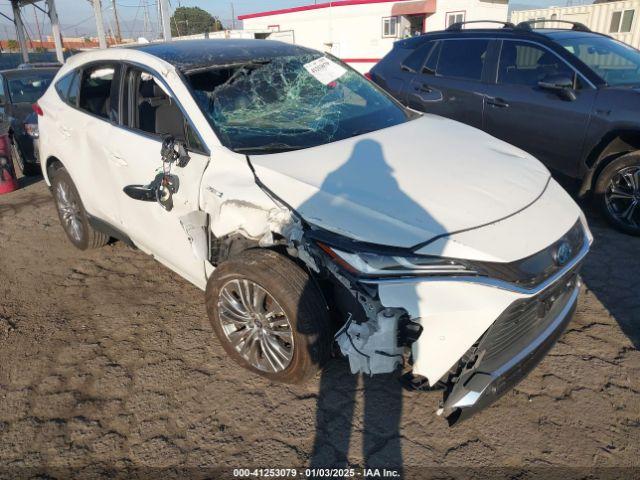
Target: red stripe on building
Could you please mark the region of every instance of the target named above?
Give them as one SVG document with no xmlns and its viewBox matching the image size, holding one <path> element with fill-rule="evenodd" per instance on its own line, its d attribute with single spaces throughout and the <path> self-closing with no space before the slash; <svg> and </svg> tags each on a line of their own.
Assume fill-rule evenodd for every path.
<svg viewBox="0 0 640 480">
<path fill-rule="evenodd" d="M 339 0 L 330 2 L 283 9 L 260 12 L 237 16 L 239 20 L 283 14 L 312 10 L 327 8 L 331 7 L 348 6 L 368 4 L 383 3 L 398 2 L 398 0 Z"/>
</svg>

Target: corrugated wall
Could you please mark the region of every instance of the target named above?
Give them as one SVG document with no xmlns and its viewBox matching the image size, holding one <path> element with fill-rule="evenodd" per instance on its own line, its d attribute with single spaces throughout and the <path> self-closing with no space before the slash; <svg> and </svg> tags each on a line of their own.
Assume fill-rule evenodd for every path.
<svg viewBox="0 0 640 480">
<path fill-rule="evenodd" d="M 583 23 L 592 30 L 609 35 L 636 48 L 640 48 L 640 0 L 629 0 L 625 1 L 565 7 L 553 7 L 542 9 L 512 11 L 510 20 L 515 23 L 528 20 L 541 18 L 550 19 L 555 14 L 559 20 L 577 21 Z M 609 33 L 613 11 L 635 10 L 630 33 Z M 546 27 L 560 27 L 561 24 L 552 24 L 546 23 Z"/>
</svg>

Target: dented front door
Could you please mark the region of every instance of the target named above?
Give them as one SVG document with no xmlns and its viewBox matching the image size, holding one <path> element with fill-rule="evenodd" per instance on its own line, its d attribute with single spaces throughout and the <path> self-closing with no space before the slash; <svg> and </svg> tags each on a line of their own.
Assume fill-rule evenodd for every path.
<svg viewBox="0 0 640 480">
<path fill-rule="evenodd" d="M 124 188 L 131 185 L 149 185 L 162 171 L 161 148 L 163 143 L 161 138 L 121 128 L 113 128 L 110 141 L 113 157 L 109 163 L 113 180 L 116 184 L 117 198 L 121 228 L 142 249 L 201 288 L 206 284 L 203 256 L 195 253 L 192 243 L 200 234 L 193 227 L 200 221 L 204 224 L 204 214 L 199 213 L 199 192 L 203 173 L 209 160 L 208 156 L 188 151 L 189 161 L 183 168 L 172 164 L 170 175 L 177 180 L 177 188 L 172 197 L 172 206 L 169 210 L 156 201 L 143 201 L 134 199 L 123 192 Z M 204 232 L 206 228 L 202 224 L 199 229 Z M 189 223 L 185 228 L 185 221 Z"/>
</svg>

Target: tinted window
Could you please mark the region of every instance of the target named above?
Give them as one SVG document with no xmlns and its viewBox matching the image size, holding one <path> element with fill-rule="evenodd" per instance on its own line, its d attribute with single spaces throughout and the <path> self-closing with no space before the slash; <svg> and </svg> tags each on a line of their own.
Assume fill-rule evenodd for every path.
<svg viewBox="0 0 640 480">
<path fill-rule="evenodd" d="M 0 77 L 0 98 L 3 102 L 5 99 L 5 94 L 4 83 L 4 79 L 1 75 Z"/>
<path fill-rule="evenodd" d="M 76 71 L 73 76 L 71 83 L 69 87 L 67 98 L 67 102 L 73 106 L 77 106 L 79 93 L 80 89 L 80 73 Z"/>
<path fill-rule="evenodd" d="M 628 45 L 610 38 L 598 36 L 562 39 L 558 41 L 563 47 L 576 56 L 593 70 L 610 85 L 640 85 L 640 51 Z"/>
<path fill-rule="evenodd" d="M 80 108 L 90 113 L 106 119 L 108 119 L 109 115 L 112 83 L 115 75 L 116 67 L 113 65 L 97 65 L 83 71 L 80 93 Z"/>
<path fill-rule="evenodd" d="M 480 80 L 482 76 L 482 72 L 489 40 L 448 40 L 443 42 L 437 66 L 437 74 L 442 76 L 474 80 Z"/>
<path fill-rule="evenodd" d="M 414 72 L 418 72 L 421 68 L 434 45 L 436 42 L 428 42 L 428 43 L 418 48 L 406 58 L 402 65 L 406 68 Z"/>
<path fill-rule="evenodd" d="M 67 101 L 68 97 L 69 88 L 73 79 L 78 73 L 74 71 L 63 77 L 55 83 L 55 88 L 62 100 Z"/>
<path fill-rule="evenodd" d="M 430 51 L 426 62 L 423 67 L 423 73 L 434 74 L 438 63 L 440 52 L 442 50 L 442 46 L 443 42 L 437 42 L 434 48 Z"/>
<path fill-rule="evenodd" d="M 126 75 L 124 102 L 124 108 L 123 123 L 131 128 L 153 135 L 170 135 L 179 140 L 185 140 L 185 118 L 177 103 L 163 89 L 160 82 L 155 79 L 152 74 L 136 69 L 129 69 Z"/>
<path fill-rule="evenodd" d="M 511 41 L 505 41 L 501 49 L 498 73 L 498 83 L 503 84 L 530 86 L 536 86 L 547 77 L 556 76 L 562 76 L 573 80 L 575 72 L 555 54 L 544 48 L 530 43 Z"/>
<path fill-rule="evenodd" d="M 51 83 L 54 76 L 54 72 L 35 72 L 31 75 L 8 79 L 8 88 L 12 103 L 35 103 L 44 93 Z"/>
</svg>

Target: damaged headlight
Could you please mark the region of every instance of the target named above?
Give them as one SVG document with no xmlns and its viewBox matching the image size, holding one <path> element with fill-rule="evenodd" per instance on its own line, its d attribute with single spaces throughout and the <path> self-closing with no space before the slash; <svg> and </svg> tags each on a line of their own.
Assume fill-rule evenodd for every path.
<svg viewBox="0 0 640 480">
<path fill-rule="evenodd" d="M 471 266 L 462 261 L 441 257 L 410 255 L 388 255 L 369 252 L 346 252 L 319 242 L 319 247 L 330 256 L 333 261 L 350 272 L 359 276 L 376 277 L 445 275 L 478 275 L 479 273 Z"/>
</svg>

